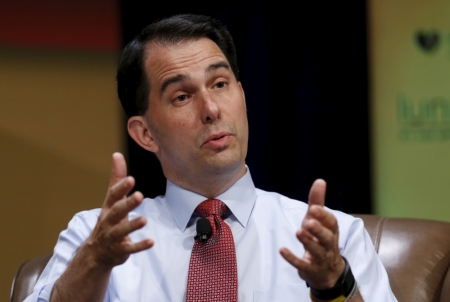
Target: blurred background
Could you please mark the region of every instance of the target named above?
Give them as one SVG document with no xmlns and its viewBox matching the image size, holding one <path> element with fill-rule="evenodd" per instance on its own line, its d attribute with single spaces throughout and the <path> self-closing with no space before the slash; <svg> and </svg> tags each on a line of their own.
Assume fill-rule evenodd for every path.
<svg viewBox="0 0 450 302">
<path fill-rule="evenodd" d="M 210 15 L 225 24 L 234 38 L 237 49 L 240 78 L 246 93 L 250 131 L 249 151 L 247 162 L 257 187 L 306 201 L 309 188 L 316 177 L 324 178 L 328 183 L 326 203 L 329 207 L 351 213 L 368 213 L 396 217 L 411 217 L 450 221 L 450 158 L 450 25 L 448 1 L 390 0 L 347 1 L 343 3 L 300 3 L 285 5 L 279 1 L 264 0 L 173 2 L 90 0 L 67 1 L 47 0 L 0 0 L 0 189 L 2 193 L 0 231 L 2 245 L 0 251 L 0 299 L 7 299 L 14 274 L 22 262 L 30 258 L 51 253 L 58 236 L 76 212 L 101 206 L 109 180 L 111 154 L 118 150 L 126 155 L 130 174 L 137 178 L 136 188 L 151 198 L 164 192 L 165 181 L 158 162 L 132 142 L 125 131 L 125 118 L 116 95 L 115 70 L 120 51 L 144 26 L 155 20 L 178 13 L 193 13 Z"/>
</svg>

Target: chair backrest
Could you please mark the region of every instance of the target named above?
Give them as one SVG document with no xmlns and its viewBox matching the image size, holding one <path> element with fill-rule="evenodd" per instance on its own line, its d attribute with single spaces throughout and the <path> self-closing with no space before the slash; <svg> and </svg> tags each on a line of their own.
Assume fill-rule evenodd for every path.
<svg viewBox="0 0 450 302">
<path fill-rule="evenodd" d="M 51 257 L 50 253 L 49 255 L 42 256 L 37 258 L 34 258 L 23 263 L 18 270 L 13 280 L 10 295 L 9 302 L 22 302 L 28 295 L 32 293 L 33 288 L 46 265 Z"/>
<path fill-rule="evenodd" d="M 380 257 L 387 271 L 393 292 L 399 301 L 416 301 L 427 302 L 450 301 L 450 223 L 430 220 L 401 218 L 389 218 L 370 215 L 353 215 L 363 219 L 365 226 Z"/>
<path fill-rule="evenodd" d="M 450 223 L 422 219 L 390 218 L 368 215 L 353 215 L 362 218 L 376 250 L 388 273 L 392 290 L 399 301 L 443 302 L 450 301 Z M 24 262 L 14 277 L 9 302 L 21 302 L 30 294 L 37 280 L 51 256 L 47 255 Z"/>
</svg>

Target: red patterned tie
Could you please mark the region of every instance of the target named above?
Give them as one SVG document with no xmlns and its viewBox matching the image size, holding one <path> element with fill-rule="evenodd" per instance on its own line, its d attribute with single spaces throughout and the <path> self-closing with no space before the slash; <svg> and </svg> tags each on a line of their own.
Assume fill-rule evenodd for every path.
<svg viewBox="0 0 450 302">
<path fill-rule="evenodd" d="M 228 207 L 220 200 L 209 199 L 203 202 L 196 208 L 195 212 L 201 216 L 207 218 L 211 224 L 212 234 L 208 240 L 203 242 L 199 240 L 195 242 L 192 252 L 190 262 L 186 296 L 186 302 L 201 301 L 238 301 L 238 283 L 236 257 L 234 242 L 230 227 L 225 223 L 221 217 L 228 212 Z"/>
</svg>

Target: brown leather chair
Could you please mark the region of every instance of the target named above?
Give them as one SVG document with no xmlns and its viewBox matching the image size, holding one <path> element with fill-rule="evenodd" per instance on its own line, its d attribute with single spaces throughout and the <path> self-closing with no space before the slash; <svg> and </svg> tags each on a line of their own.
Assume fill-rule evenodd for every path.
<svg viewBox="0 0 450 302">
<path fill-rule="evenodd" d="M 450 223 L 420 219 L 396 218 L 389 218 L 370 215 L 353 215 L 363 219 L 365 227 L 369 234 L 376 250 L 387 271 L 392 289 L 399 302 L 407 301 L 442 302 L 450 302 Z"/>
<path fill-rule="evenodd" d="M 363 219 L 366 228 L 381 259 L 388 273 L 392 289 L 397 298 L 401 302 L 405 301 L 434 302 L 444 302 L 450 301 L 450 223 L 419 219 L 389 218 L 370 215 L 353 215 Z M 22 264 L 14 278 L 9 302 L 21 302 L 29 294 L 49 259 L 50 255 L 40 257 L 30 260 Z"/>
<path fill-rule="evenodd" d="M 32 291 L 34 286 L 45 267 L 47 263 L 51 258 L 51 254 L 35 258 L 34 258 L 23 263 L 19 268 L 13 280 L 10 295 L 9 302 L 22 302 Z"/>
</svg>

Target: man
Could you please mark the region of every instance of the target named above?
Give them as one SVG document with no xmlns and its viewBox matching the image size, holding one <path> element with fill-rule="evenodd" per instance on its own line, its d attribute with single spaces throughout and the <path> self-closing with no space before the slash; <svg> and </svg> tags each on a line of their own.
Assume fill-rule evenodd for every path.
<svg viewBox="0 0 450 302">
<path fill-rule="evenodd" d="M 308 204 L 254 188 L 246 161 L 248 129 L 244 91 L 238 79 L 234 45 L 228 32 L 214 20 L 204 16 L 178 15 L 145 27 L 142 33 L 124 49 L 119 65 L 117 78 L 119 97 L 128 116 L 128 132 L 139 145 L 157 156 L 167 179 L 166 195 L 146 200 L 139 191 L 127 196 L 134 185 L 134 179 L 127 175 L 123 155 L 113 154 L 113 169 L 109 189 L 102 209 L 78 213 L 61 234 L 53 256 L 27 301 L 309 301 L 396 301 L 390 289 L 387 275 L 360 220 L 341 213 L 324 208 L 325 182 L 319 179 L 312 185 Z M 226 213 L 207 218 L 213 230 L 206 238 L 194 240 L 196 224 L 203 212 L 204 202 L 216 201 Z M 203 267 L 203 260 L 222 259 L 222 250 L 210 256 L 209 246 L 225 242 L 226 234 L 233 234 L 226 246 L 231 258 Z M 195 282 L 204 275 L 209 276 L 199 285 Z M 206 257 L 196 256 L 199 247 Z M 223 284 L 217 284 L 216 278 L 221 278 Z M 210 273 L 220 265 L 220 270 Z"/>
</svg>

